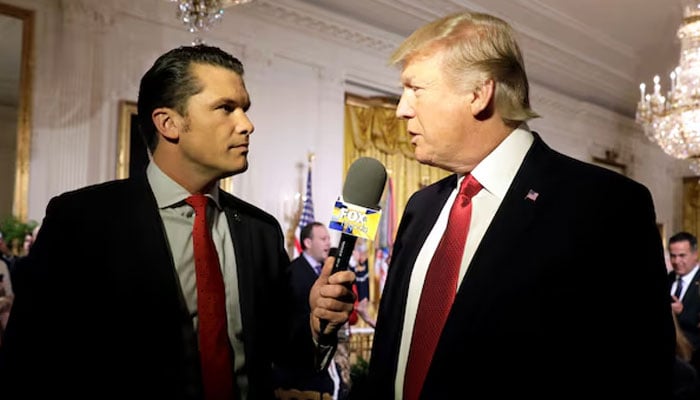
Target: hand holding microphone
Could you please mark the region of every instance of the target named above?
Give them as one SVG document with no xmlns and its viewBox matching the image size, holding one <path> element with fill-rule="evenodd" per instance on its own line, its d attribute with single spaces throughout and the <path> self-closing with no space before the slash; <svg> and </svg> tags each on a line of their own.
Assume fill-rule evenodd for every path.
<svg viewBox="0 0 700 400">
<path fill-rule="evenodd" d="M 350 270 L 340 271 L 336 273 L 332 273 L 335 256 L 329 256 L 326 260 L 320 274 L 311 289 L 309 299 L 311 310 L 311 322 L 312 328 L 319 342 L 324 343 L 331 339 L 333 334 L 347 321 L 353 309 L 355 297 L 352 291 L 352 284 L 355 279 L 355 274 Z"/>
<path fill-rule="evenodd" d="M 341 237 L 337 246 L 337 255 L 329 257 L 326 261 L 321 274 L 312 288 L 309 299 L 312 312 L 311 321 L 314 331 L 322 336 L 332 334 L 347 321 L 354 305 L 355 296 L 351 287 L 355 277 L 354 273 L 348 270 L 349 263 L 358 235 L 372 240 L 379 220 L 379 204 L 386 182 L 387 175 L 384 166 L 375 158 L 363 157 L 356 160 L 349 168 L 343 188 L 342 201 L 336 202 L 336 214 L 330 225 L 331 230 L 341 231 Z"/>
</svg>

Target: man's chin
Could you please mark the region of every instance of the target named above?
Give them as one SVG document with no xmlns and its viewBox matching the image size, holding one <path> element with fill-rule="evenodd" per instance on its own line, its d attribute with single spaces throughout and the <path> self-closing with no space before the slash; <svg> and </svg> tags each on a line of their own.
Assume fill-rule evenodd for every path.
<svg viewBox="0 0 700 400">
<path fill-rule="evenodd" d="M 435 165 L 432 160 L 432 159 L 417 152 L 415 153 L 414 153 L 416 160 L 421 164 L 431 166 L 435 166 Z"/>
<path fill-rule="evenodd" d="M 224 179 L 233 176 L 240 174 L 248 170 L 249 164 L 246 159 L 246 161 L 242 164 L 244 165 L 240 165 L 233 167 L 224 173 L 220 176 L 220 179 Z"/>
</svg>

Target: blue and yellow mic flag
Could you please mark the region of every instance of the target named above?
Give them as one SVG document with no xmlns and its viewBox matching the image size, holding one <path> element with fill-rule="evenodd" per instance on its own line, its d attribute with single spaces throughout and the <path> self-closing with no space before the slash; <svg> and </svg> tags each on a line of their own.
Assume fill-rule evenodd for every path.
<svg viewBox="0 0 700 400">
<path fill-rule="evenodd" d="M 335 203 L 329 227 L 330 229 L 361 238 L 370 240 L 374 240 L 379 224 L 381 216 L 381 211 L 367 208 L 344 202 L 341 196 Z"/>
</svg>

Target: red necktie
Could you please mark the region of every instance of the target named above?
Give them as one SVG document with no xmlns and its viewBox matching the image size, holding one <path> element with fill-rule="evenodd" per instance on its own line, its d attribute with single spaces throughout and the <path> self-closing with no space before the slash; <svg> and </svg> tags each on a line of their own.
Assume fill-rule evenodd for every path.
<svg viewBox="0 0 700 400">
<path fill-rule="evenodd" d="M 225 290 L 218 255 L 206 219 L 206 212 L 208 200 L 202 193 L 189 196 L 185 201 L 195 209 L 195 219 L 192 233 L 196 275 L 197 295 L 199 348 L 204 396 L 205 400 L 233 400 L 233 372 L 231 350 L 228 336 L 225 303 Z"/>
<path fill-rule="evenodd" d="M 404 400 L 414 400 L 419 398 L 430 364 L 444 325 L 455 297 L 461 263 L 471 218 L 471 198 L 482 189 L 481 185 L 469 173 L 463 180 L 450 212 L 447 227 L 434 254 L 426 274 L 418 308 L 412 337 L 404 383 Z"/>
</svg>

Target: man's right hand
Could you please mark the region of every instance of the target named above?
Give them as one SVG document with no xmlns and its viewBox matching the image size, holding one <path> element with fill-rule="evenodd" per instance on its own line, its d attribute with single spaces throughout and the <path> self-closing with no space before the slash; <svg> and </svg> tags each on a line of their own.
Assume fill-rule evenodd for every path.
<svg viewBox="0 0 700 400">
<path fill-rule="evenodd" d="M 311 315 L 310 321 L 314 339 L 318 340 L 319 336 L 332 334 L 335 332 L 347 322 L 354 306 L 355 296 L 351 288 L 352 284 L 355 280 L 355 273 L 349 270 L 337 272 L 331 275 L 332 268 L 335 261 L 335 257 L 328 257 L 325 262 L 320 274 L 310 291 L 309 300 Z M 321 320 L 325 320 L 329 323 L 325 326 L 324 332 L 320 332 L 321 326 Z"/>
</svg>

